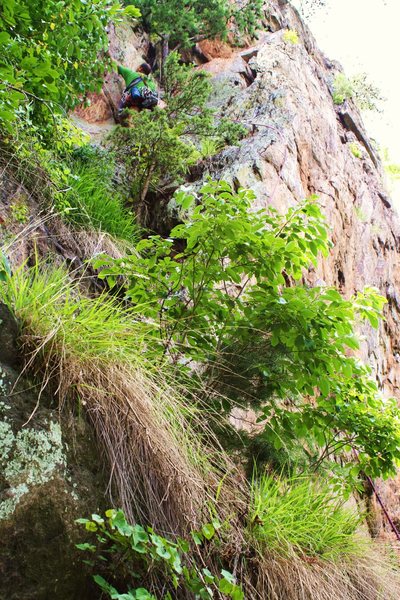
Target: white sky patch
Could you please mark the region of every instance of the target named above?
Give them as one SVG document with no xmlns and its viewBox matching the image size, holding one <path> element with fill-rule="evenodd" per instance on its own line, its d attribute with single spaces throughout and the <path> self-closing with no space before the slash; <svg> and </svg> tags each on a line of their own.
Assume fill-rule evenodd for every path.
<svg viewBox="0 0 400 600">
<path fill-rule="evenodd" d="M 383 113 L 364 111 L 363 118 L 369 134 L 381 148 L 388 148 L 390 158 L 393 163 L 400 164 L 400 78 L 399 74 L 400 44 L 400 0 L 327 0 L 326 7 L 316 11 L 309 24 L 319 46 L 328 57 L 340 61 L 348 77 L 363 72 L 367 73 L 370 82 L 377 85 L 386 101 L 382 103 Z M 396 190 L 393 195 L 396 196 L 396 205 L 400 206 L 400 190 Z M 301 0 L 291 0 L 295 6 L 301 5 Z"/>
</svg>

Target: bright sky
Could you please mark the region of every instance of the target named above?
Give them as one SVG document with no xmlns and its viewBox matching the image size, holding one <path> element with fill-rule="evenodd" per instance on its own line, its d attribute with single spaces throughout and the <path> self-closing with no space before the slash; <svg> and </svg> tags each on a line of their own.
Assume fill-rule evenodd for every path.
<svg viewBox="0 0 400 600">
<path fill-rule="evenodd" d="M 388 149 L 392 163 L 400 164 L 400 0 L 327 0 L 325 8 L 317 10 L 309 25 L 318 42 L 319 46 L 327 56 L 341 62 L 347 75 L 351 76 L 361 72 L 367 72 L 369 80 L 379 87 L 382 96 L 388 99 L 382 104 L 383 114 L 367 111 L 363 115 L 369 135 L 376 140 L 380 147 Z M 302 0 L 292 0 L 293 5 L 298 5 Z"/>
</svg>

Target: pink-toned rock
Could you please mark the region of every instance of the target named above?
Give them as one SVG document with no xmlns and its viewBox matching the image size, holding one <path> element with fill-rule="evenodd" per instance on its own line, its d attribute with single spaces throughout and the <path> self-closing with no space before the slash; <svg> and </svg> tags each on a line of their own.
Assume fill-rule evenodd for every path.
<svg viewBox="0 0 400 600">
<path fill-rule="evenodd" d="M 121 96 L 125 86 L 123 78 L 115 72 L 109 73 L 105 76 L 103 88 L 100 93 L 90 93 L 87 95 L 86 102 L 81 105 L 74 111 L 77 116 L 89 123 L 100 123 L 108 120 L 116 116 L 117 111 Z M 147 37 L 141 32 L 134 31 L 129 23 L 125 22 L 116 25 L 110 23 L 108 32 L 109 40 L 109 52 L 110 56 L 117 64 L 121 64 L 131 69 L 135 69 L 145 60 L 149 44 Z"/>
</svg>

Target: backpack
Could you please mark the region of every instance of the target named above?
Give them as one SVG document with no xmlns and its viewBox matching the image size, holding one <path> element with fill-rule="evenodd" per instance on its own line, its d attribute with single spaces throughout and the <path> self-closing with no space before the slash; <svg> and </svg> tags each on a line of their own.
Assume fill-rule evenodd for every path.
<svg viewBox="0 0 400 600">
<path fill-rule="evenodd" d="M 147 87 L 143 87 L 140 91 L 142 99 L 141 107 L 148 109 L 152 108 L 158 104 L 158 93 L 154 92 Z"/>
<path fill-rule="evenodd" d="M 158 104 L 158 96 L 157 92 L 153 92 L 150 88 L 148 88 L 144 80 L 140 77 L 138 77 L 129 84 L 124 91 L 124 94 L 132 93 L 133 88 L 135 88 L 139 82 L 143 82 L 144 86 L 136 91 L 139 92 L 141 100 L 141 107 L 147 109 L 152 108 Z"/>
</svg>

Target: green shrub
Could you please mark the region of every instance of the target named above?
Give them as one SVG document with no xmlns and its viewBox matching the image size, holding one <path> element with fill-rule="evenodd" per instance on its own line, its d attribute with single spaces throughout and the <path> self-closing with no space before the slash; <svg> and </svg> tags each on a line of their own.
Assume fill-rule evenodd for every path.
<svg viewBox="0 0 400 600">
<path fill-rule="evenodd" d="M 157 325 L 161 344 L 181 371 L 184 363 L 194 360 L 205 363 L 212 387 L 219 392 L 219 410 L 229 412 L 235 406 L 249 405 L 259 410 L 266 423 L 265 434 L 277 449 L 296 445 L 312 436 L 318 451 L 309 455 L 314 469 L 328 459 L 328 465 L 352 485 L 363 470 L 372 476 L 393 473 L 400 458 L 400 418 L 394 399 L 383 400 L 368 368 L 348 353 L 359 347 L 354 324 L 362 319 L 377 327 L 385 299 L 373 289 L 367 289 L 350 299 L 344 299 L 336 289 L 290 285 L 291 280 L 300 280 L 305 269 L 316 263 L 319 252 L 327 256 L 329 245 L 326 226 L 314 197 L 281 215 L 263 210 L 256 212 L 250 210 L 254 197 L 253 192 L 243 189 L 236 193 L 227 182 L 209 182 L 203 189 L 197 206 L 193 197 L 181 192 L 176 195 L 176 202 L 189 217 L 172 230 L 168 239 L 152 236 L 137 245 L 135 254 L 119 260 L 104 257 L 97 259 L 94 266 L 105 269 L 99 274 L 113 283 L 118 275 L 128 279 L 126 294 L 135 305 L 142 306 L 145 316 Z M 332 465 L 328 458 L 335 453 L 342 457 L 344 466 Z M 359 449 L 359 462 L 349 454 L 352 448 Z M 181 252 L 176 253 L 174 239 L 180 240 Z M 239 368 L 242 357 L 247 361 L 245 369 Z"/>
<path fill-rule="evenodd" d="M 95 514 L 90 519 L 79 519 L 78 522 L 85 526 L 86 531 L 95 533 L 96 544 L 86 542 L 77 546 L 81 550 L 88 552 L 93 556 L 98 552 L 102 555 L 118 555 L 119 576 L 123 575 L 133 583 L 135 579 L 139 579 L 141 583 L 156 575 L 159 588 L 163 588 L 163 592 L 157 597 L 167 600 L 178 599 L 188 592 L 194 594 L 196 598 L 211 599 L 215 597 L 215 593 L 222 592 L 226 598 L 234 600 L 244 600 L 244 595 L 231 573 L 222 568 L 220 575 L 212 574 L 208 568 L 197 564 L 195 552 L 191 551 L 190 544 L 185 540 L 179 538 L 174 542 L 158 534 L 150 527 L 145 528 L 139 525 L 129 525 L 122 510 L 110 510 L 105 512 L 105 518 Z M 125 594 L 121 594 L 101 576 L 95 574 L 94 579 L 101 589 L 112 598 L 124 600 L 132 599 L 149 600 L 156 600 L 156 596 L 143 587 L 137 587 L 138 583 Z M 212 539 L 221 525 L 216 519 L 212 523 L 204 524 L 200 531 L 193 532 L 192 537 L 199 545 Z"/>
<path fill-rule="evenodd" d="M 361 520 L 356 511 L 344 507 L 344 501 L 335 496 L 327 483 L 313 480 L 306 476 L 287 479 L 266 474 L 253 481 L 251 502 L 249 514 L 249 533 L 261 548 L 288 557 L 293 555 L 313 557 L 334 561 L 338 559 L 361 555 L 365 548 L 356 532 Z"/>
<path fill-rule="evenodd" d="M 380 106 L 385 99 L 383 98 L 379 89 L 376 85 L 370 82 L 366 73 L 360 73 L 351 77 L 351 83 L 353 91 L 353 99 L 361 110 L 366 110 L 382 112 L 382 110 Z"/>
<path fill-rule="evenodd" d="M 138 113 L 133 113 L 131 117 L 131 124 L 130 128 L 117 127 L 110 138 L 110 147 L 123 165 L 126 173 L 125 182 L 129 184 L 132 198 L 142 205 L 150 190 L 154 190 L 172 183 L 183 182 L 183 176 L 188 170 L 190 166 L 198 160 L 199 154 L 194 145 L 181 139 L 182 128 L 168 119 L 168 115 L 163 110 L 156 110 L 151 112 L 145 111 Z"/>
<path fill-rule="evenodd" d="M 340 105 L 346 100 L 352 98 L 357 105 L 362 110 L 371 110 L 381 112 L 379 104 L 384 101 L 379 89 L 376 85 L 368 81 L 367 74 L 361 73 L 348 78 L 342 73 L 338 73 L 335 78 L 333 84 L 333 100 L 335 104 Z"/>
<path fill-rule="evenodd" d="M 346 100 L 352 97 L 354 92 L 353 87 L 350 80 L 342 73 L 338 73 L 335 78 L 333 84 L 333 100 L 336 105 L 340 105 Z"/>
</svg>

